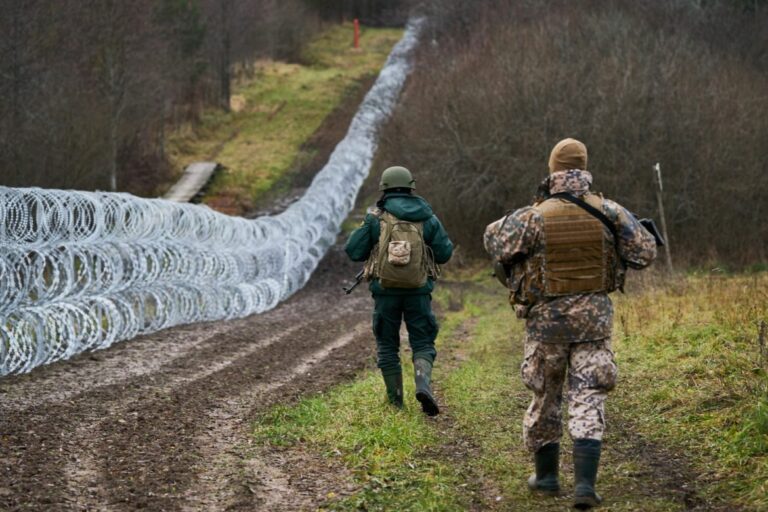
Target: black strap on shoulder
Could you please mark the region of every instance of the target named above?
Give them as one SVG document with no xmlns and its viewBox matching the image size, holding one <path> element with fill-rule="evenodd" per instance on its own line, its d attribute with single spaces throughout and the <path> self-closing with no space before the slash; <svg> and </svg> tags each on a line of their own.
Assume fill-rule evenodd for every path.
<svg viewBox="0 0 768 512">
<path fill-rule="evenodd" d="M 619 240 L 618 233 L 616 226 L 599 210 L 581 199 L 574 196 L 566 192 L 562 192 L 553 194 L 549 197 L 563 199 L 582 208 L 584 210 L 600 221 L 610 231 L 614 238 L 614 243 L 618 243 Z"/>
</svg>

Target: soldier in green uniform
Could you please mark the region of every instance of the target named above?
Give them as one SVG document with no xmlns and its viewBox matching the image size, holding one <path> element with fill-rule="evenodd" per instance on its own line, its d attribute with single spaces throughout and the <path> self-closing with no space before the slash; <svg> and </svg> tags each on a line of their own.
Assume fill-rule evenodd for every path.
<svg viewBox="0 0 768 512">
<path fill-rule="evenodd" d="M 370 281 L 369 288 L 374 298 L 373 331 L 377 344 L 377 363 L 384 380 L 388 401 L 398 408 L 403 408 L 403 383 L 399 351 L 401 322 L 405 321 L 413 356 L 417 399 L 427 415 L 433 416 L 439 413 L 438 405 L 431 388 L 431 373 L 436 354 L 434 342 L 438 332 L 438 325 L 431 308 L 431 295 L 437 275 L 437 265 L 446 263 L 452 255 L 453 245 L 445 230 L 427 202 L 415 194 L 415 181 L 409 171 L 403 167 L 390 167 L 383 172 L 380 182 L 381 197 L 374 208 L 369 209 L 362 225 L 351 234 L 344 249 L 352 261 L 366 262 L 366 276 Z"/>
<path fill-rule="evenodd" d="M 519 209 L 488 226 L 484 238 L 485 248 L 494 260 L 508 268 L 506 281 L 517 316 L 526 322 L 524 357 L 521 370 L 523 381 L 535 396 L 524 418 L 524 440 L 535 459 L 535 473 L 528 482 L 531 489 L 554 495 L 559 492 L 558 467 L 562 429 L 561 410 L 564 382 L 568 383 L 567 400 L 569 416 L 568 429 L 574 443 L 573 453 L 575 481 L 574 506 L 584 509 L 598 505 L 602 499 L 594 490 L 605 423 L 604 403 L 608 393 L 615 385 L 617 369 L 610 343 L 613 311 L 608 293 L 622 288 L 627 267 L 638 269 L 646 267 L 656 257 L 656 240 L 631 213 L 618 204 L 590 191 L 592 176 L 587 170 L 587 148 L 578 140 L 566 139 L 554 146 L 549 161 L 550 174 L 544 184 L 545 197 L 533 205 Z"/>
</svg>

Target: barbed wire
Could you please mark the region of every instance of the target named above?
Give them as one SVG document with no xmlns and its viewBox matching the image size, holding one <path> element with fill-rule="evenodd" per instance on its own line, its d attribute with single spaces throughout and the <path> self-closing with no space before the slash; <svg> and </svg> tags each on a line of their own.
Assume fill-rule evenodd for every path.
<svg viewBox="0 0 768 512">
<path fill-rule="evenodd" d="M 394 107 L 409 70 L 409 54 L 416 44 L 422 20 L 412 20 L 362 103 L 347 132 L 302 198 L 280 214 L 251 220 L 223 215 L 203 206 L 134 197 L 128 194 L 0 187 L 0 375 L 18 373 L 89 350 L 104 348 L 118 341 L 185 323 L 231 319 L 266 311 L 302 288 L 337 236 L 371 164 L 376 147 L 377 131 Z"/>
</svg>

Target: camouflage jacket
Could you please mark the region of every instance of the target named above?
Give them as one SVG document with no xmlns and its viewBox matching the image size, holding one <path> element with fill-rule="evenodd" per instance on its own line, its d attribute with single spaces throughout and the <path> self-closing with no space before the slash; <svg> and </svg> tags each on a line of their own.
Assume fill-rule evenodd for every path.
<svg viewBox="0 0 768 512">
<path fill-rule="evenodd" d="M 490 224 L 485 230 L 484 247 L 494 260 L 512 265 L 513 272 L 509 282 L 511 290 L 510 300 L 514 303 L 518 317 L 526 319 L 526 329 L 528 337 L 531 341 L 562 343 L 602 340 L 611 336 L 613 309 L 609 295 L 604 292 L 545 298 L 542 293 L 530 304 L 520 305 L 517 294 L 524 276 L 524 262 L 527 257 L 538 254 L 546 248 L 543 235 L 543 218 L 533 205 L 521 208 Z M 656 256 L 656 247 L 654 238 L 627 209 L 606 198 L 603 202 L 603 213 L 615 224 L 619 238 L 617 245 L 618 252 L 625 265 L 637 269 L 643 268 L 650 264 Z M 592 182 L 591 173 L 581 170 L 557 171 L 550 176 L 549 189 L 551 194 L 566 192 L 579 198 L 588 192 Z"/>
</svg>

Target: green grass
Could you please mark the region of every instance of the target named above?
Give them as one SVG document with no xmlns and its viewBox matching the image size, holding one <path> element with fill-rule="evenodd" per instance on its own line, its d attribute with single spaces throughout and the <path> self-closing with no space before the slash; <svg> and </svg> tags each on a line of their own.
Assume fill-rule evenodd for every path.
<svg viewBox="0 0 768 512">
<path fill-rule="evenodd" d="M 205 202 L 223 202 L 241 209 L 270 189 L 280 177 L 296 165 L 294 161 L 302 144 L 314 133 L 328 114 L 366 77 L 378 73 L 391 49 L 403 34 L 401 29 L 362 28 L 360 50 L 351 49 L 351 24 L 345 24 L 329 29 L 313 41 L 306 49 L 302 64 L 268 61 L 256 62 L 253 75 L 236 84 L 233 93 L 233 105 L 237 105 L 239 111 L 226 112 L 212 109 L 203 114 L 199 124 L 181 129 L 170 138 L 167 150 L 177 172 L 193 161 L 212 160 L 220 162 L 228 169 L 213 182 Z"/>
<path fill-rule="evenodd" d="M 453 509 L 459 498 L 454 490 L 458 477 L 448 465 L 431 458 L 423 458 L 418 455 L 438 446 L 440 440 L 423 415 L 412 406 L 401 412 L 384 403 L 383 383 L 378 373 L 367 372 L 362 378 L 353 383 L 340 386 L 328 393 L 304 400 L 294 406 L 278 406 L 258 421 L 254 430 L 257 441 L 274 446 L 313 450 L 325 457 L 339 457 L 353 473 L 360 491 L 352 497 L 333 500 L 324 506 L 339 510 L 440 510 Z M 411 396 L 414 392 L 412 379 L 406 379 L 405 392 Z M 406 374 L 412 376 L 412 366 L 406 365 Z"/>
<path fill-rule="evenodd" d="M 519 379 L 519 369 L 522 357 L 523 324 L 517 321 L 507 305 L 505 291 L 489 282 L 486 288 L 463 294 L 464 313 L 473 325 L 471 342 L 445 339 L 446 348 L 459 354 L 463 363 L 449 373 L 441 382 L 442 396 L 451 406 L 459 435 L 472 440 L 478 448 L 478 457 L 468 462 L 465 470 L 481 476 L 497 489 L 502 499 L 498 502 L 488 502 L 485 506 L 508 510 L 566 510 L 570 505 L 570 497 L 566 495 L 556 499 L 546 498 L 530 493 L 525 483 L 532 470 L 531 457 L 522 444 L 522 418 L 532 396 Z M 635 476 L 647 472 L 643 461 L 621 456 L 618 450 L 606 450 L 600 477 L 600 490 L 610 499 L 602 510 L 635 511 L 642 502 L 642 510 L 678 511 L 682 506 L 663 496 L 648 497 L 643 486 L 644 480 Z M 562 481 L 566 490 L 573 484 L 570 469 L 570 442 L 564 437 Z M 607 437 L 606 442 L 625 449 L 620 440 Z"/>
<path fill-rule="evenodd" d="M 763 510 L 768 508 L 768 362 L 760 362 L 757 325 L 759 320 L 768 320 L 768 275 L 763 273 L 724 277 L 699 275 L 674 280 L 665 287 L 621 298 L 617 302 L 616 349 L 623 377 L 615 395 L 615 406 L 625 411 L 643 435 L 676 447 L 690 459 L 697 471 L 711 479 L 702 490 L 708 496 L 723 494 L 750 509 Z"/>
<path fill-rule="evenodd" d="M 688 276 L 617 298 L 615 349 L 620 368 L 620 383 L 607 402 L 608 427 L 598 487 L 607 498 L 603 511 L 672 511 L 686 509 L 681 499 L 660 480 L 667 474 L 656 466 L 669 462 L 688 474 L 705 504 L 737 503 L 748 510 L 765 510 L 768 450 L 768 408 L 765 369 L 758 369 L 755 321 L 766 317 L 768 278 L 764 273 L 723 278 Z M 531 397 L 518 376 L 522 352 L 522 326 L 506 304 L 506 293 L 481 272 L 439 287 L 434 298 L 444 312 L 435 375 L 436 389 L 444 411 L 437 422 L 425 419 L 413 404 L 401 414 L 385 405 L 379 374 L 368 372 L 359 380 L 293 406 L 277 407 L 256 426 L 257 438 L 265 444 L 319 451 L 322 457 L 341 452 L 341 462 L 355 473 L 361 492 L 328 505 L 333 509 L 410 510 L 466 510 L 469 504 L 482 509 L 509 510 L 568 510 L 569 496 L 553 499 L 530 494 L 524 482 L 532 470 L 531 457 L 522 446 L 521 419 Z M 561 476 L 566 490 L 572 486 L 570 441 L 565 434 Z M 406 397 L 413 392 L 408 373 Z M 679 467 L 680 458 L 691 465 Z"/>
</svg>

